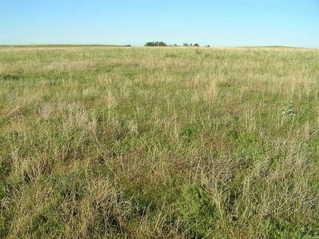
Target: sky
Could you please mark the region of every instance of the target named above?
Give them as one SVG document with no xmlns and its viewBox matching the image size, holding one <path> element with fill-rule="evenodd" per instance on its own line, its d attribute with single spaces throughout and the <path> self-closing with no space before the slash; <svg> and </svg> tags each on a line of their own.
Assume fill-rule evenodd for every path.
<svg viewBox="0 0 319 239">
<path fill-rule="evenodd" d="M 280 45 L 319 48 L 319 0 L 199 0 L 195 1 L 163 0 L 159 1 L 133 0 L 129 1 L 121 0 L 114 1 L 106 0 L 2 0 L 0 7 L 0 44 L 129 44 L 139 46 L 148 41 L 164 41 L 170 44 L 197 43 L 202 45 L 223 46 L 251 46 Z"/>
</svg>

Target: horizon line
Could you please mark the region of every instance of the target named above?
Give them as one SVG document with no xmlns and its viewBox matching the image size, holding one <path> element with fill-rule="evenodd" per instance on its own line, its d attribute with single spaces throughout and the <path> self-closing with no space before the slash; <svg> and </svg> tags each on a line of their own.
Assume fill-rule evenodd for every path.
<svg viewBox="0 0 319 239">
<path fill-rule="evenodd" d="M 145 47 L 144 45 L 132 44 L 116 44 L 94 43 L 39 43 L 33 44 L 35 43 L 31 43 L 29 44 L 0 44 L 0 47 Z M 270 47 L 275 48 L 291 48 L 312 49 L 318 49 L 317 47 L 313 47 L 295 46 L 272 44 L 268 45 L 235 45 L 229 46 L 217 45 L 203 44 L 205 45 L 201 45 L 198 47 L 215 48 L 259 48 L 257 47 L 264 48 Z M 162 48 L 169 47 L 192 47 L 196 48 L 196 46 L 183 46 L 183 44 L 177 44 L 173 43 L 175 44 L 169 44 L 166 46 L 157 46 Z M 152 46 L 154 47 L 148 47 L 151 48 L 157 48 L 156 47 Z"/>
</svg>

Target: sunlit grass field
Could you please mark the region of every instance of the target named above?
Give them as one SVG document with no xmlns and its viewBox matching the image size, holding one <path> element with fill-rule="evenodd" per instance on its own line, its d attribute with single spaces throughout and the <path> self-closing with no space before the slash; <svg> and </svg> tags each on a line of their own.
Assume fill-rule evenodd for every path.
<svg viewBox="0 0 319 239">
<path fill-rule="evenodd" d="M 150 48 L 58 47 L 54 48 L 0 47 L 0 238 L 18 239 L 51 238 L 92 238 L 96 239 L 119 238 L 190 238 L 234 239 L 243 238 L 319 238 L 319 50 L 286 48 Z"/>
</svg>

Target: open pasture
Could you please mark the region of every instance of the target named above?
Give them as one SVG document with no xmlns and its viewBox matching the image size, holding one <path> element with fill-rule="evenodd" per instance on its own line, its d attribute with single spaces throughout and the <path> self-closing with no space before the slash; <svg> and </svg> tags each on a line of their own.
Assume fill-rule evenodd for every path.
<svg viewBox="0 0 319 239">
<path fill-rule="evenodd" d="M 318 238 L 319 232 L 319 51 L 314 49 L 282 48 L 170 48 L 38 47 L 0 47 L 0 238 L 97 238 L 293 238 Z"/>
</svg>

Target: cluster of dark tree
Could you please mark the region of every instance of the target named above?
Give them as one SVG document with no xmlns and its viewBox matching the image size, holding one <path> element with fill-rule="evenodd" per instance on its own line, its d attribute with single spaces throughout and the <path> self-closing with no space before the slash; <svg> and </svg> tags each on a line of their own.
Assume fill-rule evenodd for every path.
<svg viewBox="0 0 319 239">
<path fill-rule="evenodd" d="M 183 46 L 186 47 L 190 46 L 191 47 L 198 47 L 201 46 L 197 43 L 192 44 L 194 43 L 187 44 L 189 43 L 184 43 Z"/>
<path fill-rule="evenodd" d="M 145 43 L 145 46 L 150 47 L 159 47 L 172 46 L 176 47 L 180 46 L 176 44 L 172 45 L 166 44 L 165 42 L 159 41 L 155 41 L 153 42 L 149 42 Z M 197 43 L 193 43 L 195 44 L 191 43 L 190 44 L 188 43 L 184 43 L 183 46 L 186 47 L 199 47 L 201 46 Z M 205 47 L 210 47 L 210 45 L 206 45 Z"/>
<path fill-rule="evenodd" d="M 163 47 L 168 46 L 165 42 L 159 41 L 155 41 L 157 42 L 148 42 L 144 45 L 146 46 L 151 47 Z"/>
</svg>

